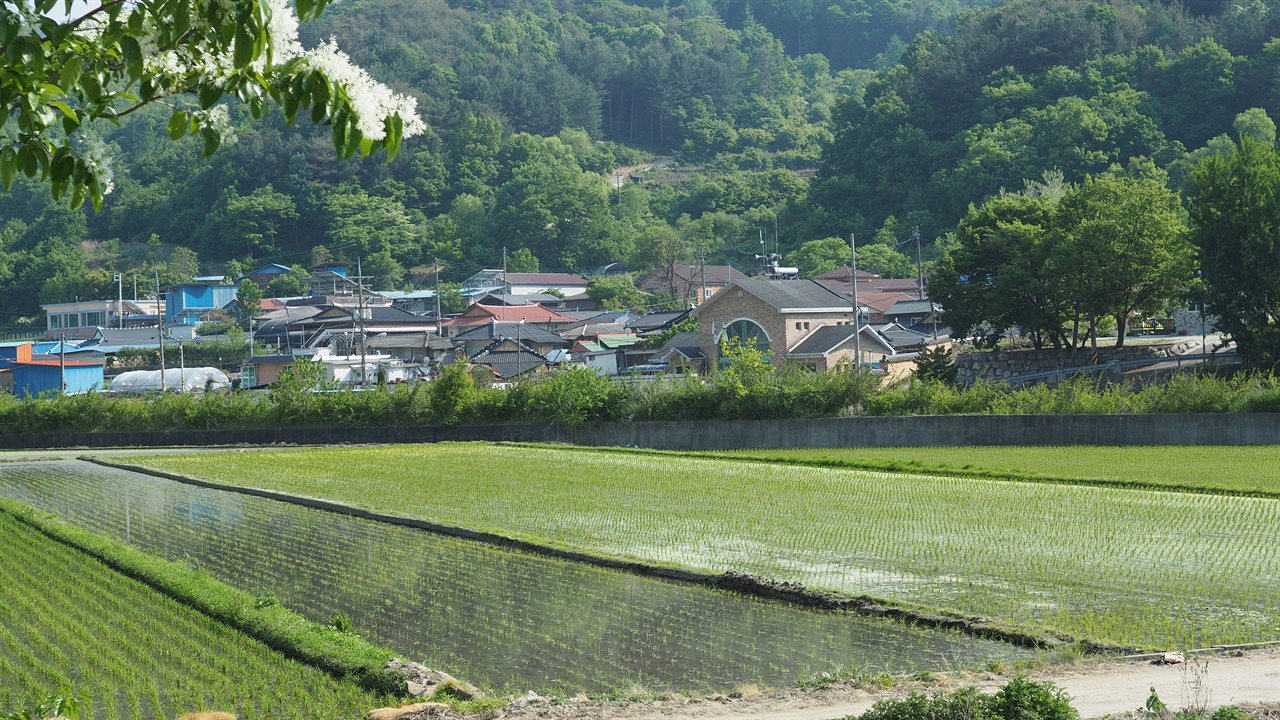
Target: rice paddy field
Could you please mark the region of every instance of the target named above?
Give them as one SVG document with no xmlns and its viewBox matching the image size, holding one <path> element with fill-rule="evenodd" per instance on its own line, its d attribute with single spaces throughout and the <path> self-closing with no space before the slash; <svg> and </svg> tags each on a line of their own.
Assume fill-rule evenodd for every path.
<svg viewBox="0 0 1280 720">
<path fill-rule="evenodd" d="M 242 718 L 358 719 L 368 709 L 382 705 L 384 699 L 316 669 L 294 661 L 116 571 L 97 560 L 47 536 L 6 513 L 0 516 L 0 647 L 0 713 L 17 711 L 69 686 L 87 697 L 91 717 L 101 719 L 157 720 L 200 709 L 232 710 Z"/>
<path fill-rule="evenodd" d="M 851 468 L 977 476 L 991 476 L 1146 487 L 1280 498 L 1280 446 L 1262 446 L 1026 447 L 1006 446 L 996 447 L 836 448 L 776 450 L 748 450 L 706 454 L 710 457 L 732 457 L 765 461 Z"/>
<path fill-rule="evenodd" d="M 994 660 L 1010 664 L 1033 659 L 1036 653 L 1010 644 L 843 613 L 823 612 L 488 546 L 474 541 L 73 461 L 0 464 L 0 495 L 54 514 L 91 532 L 123 541 L 148 553 L 197 567 L 227 584 L 256 595 L 273 595 L 286 607 L 322 624 L 345 612 L 362 636 L 378 645 L 490 689 L 517 692 L 627 692 L 633 685 L 654 690 L 727 691 L 739 685 L 786 686 L 825 671 L 863 669 L 898 673 L 978 666 Z"/>
<path fill-rule="evenodd" d="M 225 483 L 335 499 L 358 506 L 610 556 L 713 572 L 736 570 L 855 595 L 865 594 L 914 607 L 949 609 L 1034 631 L 1150 650 L 1280 640 L 1280 499 L 1039 482 L 1035 483 L 682 456 L 479 444 L 456 444 L 140 457 L 132 462 Z M 1153 460 L 1141 466 L 1149 470 L 1175 465 Z"/>
</svg>

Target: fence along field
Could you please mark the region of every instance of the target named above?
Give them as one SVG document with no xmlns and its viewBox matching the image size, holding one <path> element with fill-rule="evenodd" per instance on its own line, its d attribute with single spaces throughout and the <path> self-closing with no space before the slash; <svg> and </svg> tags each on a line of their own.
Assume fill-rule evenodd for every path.
<svg viewBox="0 0 1280 720">
<path fill-rule="evenodd" d="M 337 680 L 320 670 L 298 663 L 57 541 L 0 510 L 0 609 L 0 712 L 16 711 L 66 687 L 85 694 L 94 719 L 156 720 L 199 709 L 233 710 L 244 720 L 271 718 L 318 720 L 356 717 L 384 700 L 351 682 Z"/>
<path fill-rule="evenodd" d="M 1113 644 L 1157 649 L 1280 640 L 1280 549 L 1274 541 L 1280 518 L 1279 500 L 1039 483 L 1022 483 L 587 450 L 464 444 L 333 449 L 138 458 L 135 463 L 223 482 L 335 499 L 359 506 L 616 557 L 715 572 L 737 570 L 851 594 L 866 594 L 908 605 L 953 609 L 1033 630 Z"/>
<path fill-rule="evenodd" d="M 125 541 L 149 553 L 197 565 L 218 579 L 255 595 L 270 592 L 285 606 L 321 623 L 343 611 L 367 639 L 474 683 L 512 691 L 626 691 L 634 685 L 654 689 L 726 691 L 740 684 L 787 685 L 822 671 L 863 669 L 903 672 L 1032 659 L 1036 653 L 1009 644 L 854 615 L 821 612 L 492 547 L 466 540 L 73 461 L 0 465 L 0 494 L 58 515 L 93 532 Z"/>
<path fill-rule="evenodd" d="M 1280 445 L 1238 446 L 1020 447 L 1016 446 L 984 447 L 836 448 L 772 450 L 747 450 L 706 453 L 706 457 L 733 457 L 763 461 L 891 471 L 1004 477 L 1124 485 L 1249 496 L 1280 497 Z"/>
</svg>

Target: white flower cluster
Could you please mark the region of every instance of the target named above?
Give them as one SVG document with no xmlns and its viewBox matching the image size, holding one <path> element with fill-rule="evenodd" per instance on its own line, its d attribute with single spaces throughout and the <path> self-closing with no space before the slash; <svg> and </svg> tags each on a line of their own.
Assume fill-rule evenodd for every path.
<svg viewBox="0 0 1280 720">
<path fill-rule="evenodd" d="M 86 167 L 97 181 L 102 190 L 103 195 L 109 194 L 113 188 L 113 159 L 106 145 L 100 137 L 85 128 L 73 136 L 78 139 L 77 154 L 84 160 Z"/>
<path fill-rule="evenodd" d="M 320 72 L 332 82 L 342 86 L 350 102 L 350 108 L 357 120 L 357 126 L 364 138 L 378 142 L 385 138 L 385 119 L 398 113 L 403 123 L 403 137 L 412 137 L 425 132 L 425 125 L 416 113 L 416 99 L 395 93 L 384 85 L 372 79 L 367 72 L 352 63 L 346 54 L 339 50 L 334 42 L 330 41 L 304 55 L 306 66 Z"/>
<path fill-rule="evenodd" d="M 207 110 L 199 110 L 192 112 L 193 116 L 201 128 L 209 129 L 218 134 L 222 145 L 233 145 L 239 138 L 230 122 L 228 108 L 224 105 L 217 105 Z"/>
<path fill-rule="evenodd" d="M 398 113 L 403 123 L 403 137 L 410 137 L 422 134 L 425 130 L 425 125 L 416 113 L 416 99 L 394 93 L 391 89 L 376 81 L 365 71 L 351 62 L 349 57 L 339 49 L 333 39 L 313 50 L 307 52 L 298 40 L 298 19 L 287 0 L 269 0 L 270 20 L 268 27 L 271 38 L 274 62 L 282 63 L 297 57 L 303 58 L 305 67 L 320 72 L 330 81 L 342 87 L 350 102 L 350 109 L 357 119 L 357 126 L 364 138 L 378 142 L 385 138 L 385 119 Z"/>
</svg>

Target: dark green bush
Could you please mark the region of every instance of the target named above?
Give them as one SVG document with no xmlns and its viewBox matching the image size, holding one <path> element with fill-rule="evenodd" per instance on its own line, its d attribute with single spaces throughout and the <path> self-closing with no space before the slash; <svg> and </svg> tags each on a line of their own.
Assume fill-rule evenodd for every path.
<svg viewBox="0 0 1280 720">
<path fill-rule="evenodd" d="M 949 693 L 926 696 L 920 693 L 913 693 L 907 698 L 879 700 L 872 709 L 860 716 L 859 720 L 1079 720 L 1079 713 L 1069 705 L 1069 699 L 1061 689 L 1051 683 L 1034 681 L 1019 676 L 999 689 L 995 695 L 985 695 L 973 687 L 963 688 Z"/>
</svg>

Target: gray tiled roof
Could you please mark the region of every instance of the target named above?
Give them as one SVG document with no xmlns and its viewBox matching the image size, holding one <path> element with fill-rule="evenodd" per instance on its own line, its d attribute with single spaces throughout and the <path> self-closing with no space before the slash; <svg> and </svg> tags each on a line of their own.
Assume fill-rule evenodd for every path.
<svg viewBox="0 0 1280 720">
<path fill-rule="evenodd" d="M 520 344 L 520 350 L 494 350 L 502 341 L 498 340 L 491 344 L 470 359 L 473 363 L 490 367 L 501 378 L 510 379 L 529 372 L 535 369 L 541 364 L 549 363 L 549 359 Z"/>
<path fill-rule="evenodd" d="M 831 308 L 849 308 L 849 301 L 820 283 L 812 280 L 749 280 L 736 282 L 723 292 L 732 292 L 732 287 L 739 287 L 751 293 L 780 311 L 797 310 L 813 310 Z"/>
<path fill-rule="evenodd" d="M 651 312 L 637 318 L 629 326 L 639 334 L 664 328 L 679 321 L 689 314 L 690 310 L 676 310 L 674 311 Z"/>
<path fill-rule="evenodd" d="M 528 343 L 561 345 L 566 347 L 573 344 L 556 333 L 531 323 L 499 322 L 476 325 L 453 336 L 454 340 L 460 342 L 474 341 L 487 339 L 492 340 L 506 338 L 517 339 Z"/>
<path fill-rule="evenodd" d="M 704 359 L 706 355 L 702 352 L 699 342 L 699 332 L 678 332 L 654 354 L 653 360 L 667 360 L 675 353 L 679 353 L 689 360 Z"/>
<path fill-rule="evenodd" d="M 814 330 L 798 344 L 788 352 L 788 355 L 825 355 L 853 338 L 854 332 L 854 325 L 841 325 L 822 326 Z M 876 352 L 894 352 L 892 345 L 884 340 L 874 329 L 864 325 L 862 331 L 862 341 L 866 350 L 865 342 L 870 341 L 876 346 Z"/>
<path fill-rule="evenodd" d="M 928 298 L 921 300 L 916 300 L 900 301 L 896 303 L 885 312 L 886 315 L 913 315 L 918 314 L 925 315 L 937 308 Z"/>
</svg>

